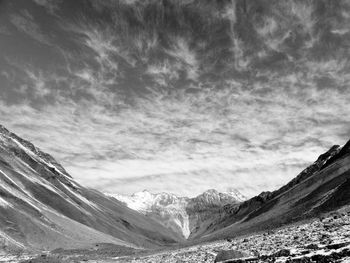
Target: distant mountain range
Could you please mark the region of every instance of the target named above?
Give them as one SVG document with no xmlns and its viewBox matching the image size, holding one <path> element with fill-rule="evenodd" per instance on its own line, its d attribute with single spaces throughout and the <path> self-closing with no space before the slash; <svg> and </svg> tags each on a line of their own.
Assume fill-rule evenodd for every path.
<svg viewBox="0 0 350 263">
<path fill-rule="evenodd" d="M 50 250 L 58 248 L 72 249 L 77 248 L 90 248 L 99 243 L 108 243 L 131 248 L 156 248 L 181 244 L 186 245 L 231 237 L 273 228 L 306 219 L 316 217 L 350 203 L 350 141 L 343 146 L 334 146 L 287 184 L 274 192 L 266 192 L 247 200 L 237 191 L 230 190 L 225 193 L 209 190 L 194 198 L 179 197 L 165 193 L 155 194 L 145 191 L 129 196 L 116 195 L 110 196 L 79 185 L 53 157 L 39 149 L 29 142 L 0 126 L 0 249 L 6 251 L 27 250 Z"/>
<path fill-rule="evenodd" d="M 109 196 L 113 197 L 122 202 L 128 207 L 156 220 L 166 227 L 169 228 L 175 232 L 180 232 L 186 240 L 190 235 L 192 233 L 203 224 L 203 221 L 212 220 L 213 216 L 218 211 L 228 204 L 238 204 L 248 199 L 238 191 L 230 187 L 226 192 L 221 193 L 213 189 L 208 190 L 194 198 L 183 197 L 179 197 L 173 194 L 163 193 L 153 194 L 146 190 L 134 194 L 130 196 L 115 194 L 106 194 Z"/>
</svg>

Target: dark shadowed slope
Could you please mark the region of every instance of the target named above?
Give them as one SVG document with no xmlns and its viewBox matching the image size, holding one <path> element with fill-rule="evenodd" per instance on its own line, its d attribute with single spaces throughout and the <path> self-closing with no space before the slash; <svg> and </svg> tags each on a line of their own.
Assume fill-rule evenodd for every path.
<svg viewBox="0 0 350 263">
<path fill-rule="evenodd" d="M 47 250 L 61 247 L 68 248 L 83 247 L 95 243 L 111 243 L 133 247 L 156 247 L 160 245 L 170 244 L 175 242 L 174 234 L 159 224 L 141 214 L 124 207 L 121 203 L 114 199 L 107 197 L 100 192 L 85 188 L 76 183 L 63 168 L 49 155 L 42 152 L 30 143 L 22 139 L 0 126 L 0 246 L 4 249 L 17 249 L 30 248 Z"/>
<path fill-rule="evenodd" d="M 265 192 L 239 205 L 230 205 L 225 207 L 225 216 L 206 229 L 202 229 L 201 236 L 205 239 L 216 239 L 226 237 L 230 237 L 255 231 L 278 227 L 290 223 L 317 216 L 325 212 L 331 211 L 345 205 L 350 203 L 350 197 L 348 193 L 348 189 L 350 176 L 350 161 L 349 142 L 342 147 L 334 146 L 327 152 L 319 157 L 315 163 L 304 170 L 295 178 L 285 186 L 273 192 Z"/>
</svg>

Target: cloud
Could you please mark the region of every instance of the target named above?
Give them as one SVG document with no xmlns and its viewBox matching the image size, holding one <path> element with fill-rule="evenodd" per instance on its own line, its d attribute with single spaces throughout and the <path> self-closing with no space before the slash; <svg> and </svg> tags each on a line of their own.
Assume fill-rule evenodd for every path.
<svg viewBox="0 0 350 263">
<path fill-rule="evenodd" d="M 137 52 L 136 53 L 139 58 L 143 63 L 147 63 L 149 59 L 150 55 L 151 52 L 155 50 L 159 44 L 158 36 L 157 36 L 156 32 L 152 31 L 150 33 L 146 32 L 139 32 L 135 37 L 132 42 Z"/>
<path fill-rule="evenodd" d="M 334 34 L 343 35 L 349 33 L 350 30 L 349 30 L 345 28 L 343 29 L 333 29 L 331 32 Z"/>
<path fill-rule="evenodd" d="M 278 25 L 274 18 L 272 17 L 265 17 L 261 26 L 258 26 L 257 29 L 258 34 L 264 37 L 268 36 L 269 35 L 273 35 L 278 29 Z"/>
<path fill-rule="evenodd" d="M 245 51 L 244 44 L 239 38 L 235 37 L 233 37 L 233 48 L 232 48 L 234 56 L 234 66 L 237 71 L 247 70 L 251 62 L 251 58 L 250 57 L 245 55 Z"/>
<path fill-rule="evenodd" d="M 270 90 L 265 83 L 249 89 L 242 86 L 232 90 L 229 84 L 223 91 L 211 90 L 194 94 L 149 97 L 137 100 L 137 105 L 131 106 L 126 104 L 124 110 L 120 111 L 109 110 L 101 100 L 92 105 L 79 102 L 61 102 L 54 105 L 47 105 L 39 111 L 26 104 L 11 106 L 1 103 L 0 111 L 4 124 L 57 157 L 79 182 L 92 187 L 97 184 L 100 190 L 119 191 L 121 182 L 133 181 L 126 189 L 131 192 L 141 190 L 147 186 L 150 190 L 159 191 L 161 187 L 160 181 L 175 182 L 168 187 L 163 184 L 163 188 L 173 192 L 183 184 L 187 185 L 180 194 L 185 195 L 193 194 L 214 185 L 221 189 L 228 184 L 244 189 L 251 195 L 269 186 L 273 188 L 296 175 L 296 170 L 315 160 L 319 154 L 335 143 L 343 143 L 345 139 L 342 131 L 350 124 L 346 117 L 350 109 L 347 105 L 349 95 L 340 91 L 332 90 L 321 90 L 311 87 L 295 93 L 288 91 L 289 86 L 282 93 L 279 87 L 283 79 L 279 79 Z M 201 185 L 195 192 L 190 186 L 193 181 Z M 267 89 L 263 95 L 258 92 Z M 99 180 L 108 184 L 100 185 Z M 254 185 L 249 185 L 254 177 Z"/>
<path fill-rule="evenodd" d="M 178 73 L 181 68 L 181 65 L 177 63 L 173 64 L 166 60 L 166 61 L 154 65 L 150 65 L 147 67 L 146 74 L 152 76 L 159 85 L 164 86 L 168 85 L 168 83 L 179 78 L 179 73 Z"/>
<path fill-rule="evenodd" d="M 50 13 L 53 13 L 58 10 L 60 5 L 62 1 L 63 0 L 33 0 L 35 3 L 46 8 Z"/>
<path fill-rule="evenodd" d="M 27 11 L 24 11 L 20 13 L 22 14 L 13 14 L 10 19 L 12 23 L 18 30 L 22 31 L 30 37 L 43 44 L 47 45 L 51 45 L 51 42 L 48 36 L 44 35 L 41 30 L 39 25 L 35 23 L 34 17 Z"/>
<path fill-rule="evenodd" d="M 0 25 L 0 34 L 3 35 L 11 35 L 11 33 L 9 29 L 5 26 L 4 25 Z"/>
<path fill-rule="evenodd" d="M 230 21 L 231 27 L 235 24 L 237 20 L 236 11 L 236 2 L 235 0 L 231 0 L 230 3 L 225 6 L 224 10 L 221 14 L 222 18 L 227 19 Z"/>
<path fill-rule="evenodd" d="M 26 69 L 26 73 L 29 79 L 29 83 L 31 83 L 32 90 L 35 97 L 44 97 L 50 94 L 51 93 L 51 89 L 48 87 L 47 87 L 45 82 L 47 81 L 43 75 L 43 73 L 39 71 L 39 72 L 36 73 L 30 70 L 31 69 Z"/>
<path fill-rule="evenodd" d="M 198 63 L 196 52 L 190 48 L 188 41 L 188 40 L 185 39 L 180 37 L 174 37 L 172 41 L 173 45 L 172 49 L 165 51 L 177 61 L 181 62 L 186 72 L 187 76 L 187 78 L 194 80 L 198 79 L 199 61 Z"/>
<path fill-rule="evenodd" d="M 284 184 L 334 144 L 344 143 L 348 139 L 349 123 L 349 62 L 343 45 L 350 35 L 330 32 L 342 28 L 341 22 L 319 29 L 316 9 L 311 2 L 282 2 L 270 12 L 251 15 L 251 9 L 247 7 L 246 13 L 247 19 L 243 19 L 241 2 L 232 1 L 226 4 L 213 6 L 194 1 L 178 4 L 176 14 L 166 10 L 163 4 L 156 5 L 157 16 L 150 16 L 148 12 L 155 2 L 124 3 L 118 6 L 125 11 L 116 14 L 107 12 L 119 5 L 114 1 L 104 1 L 94 5 L 92 12 L 100 12 L 104 8 L 104 16 L 96 15 L 94 21 L 83 15 L 73 20 L 60 18 L 61 27 L 56 30 L 63 40 L 46 48 L 59 49 L 63 58 L 48 59 L 42 64 L 7 55 L 6 60 L 11 75 L 2 73 L 10 83 L 11 90 L 1 88 L 0 99 L 1 122 L 10 129 L 52 154 L 83 185 L 110 192 L 132 193 L 147 188 L 152 191 L 168 191 L 183 195 L 195 195 L 209 188 L 225 189 L 228 185 L 240 189 L 249 196 Z M 29 13 L 11 16 L 18 30 L 43 41 L 48 34 Z M 319 49 L 325 44 L 318 42 L 325 37 L 334 38 L 334 55 L 324 54 Z"/>
<path fill-rule="evenodd" d="M 311 2 L 312 1 L 289 1 L 285 3 L 287 4 L 286 9 L 287 10 L 289 10 L 290 14 L 294 17 L 295 17 L 302 27 L 307 33 L 312 34 L 313 29 L 317 21 L 316 20 L 313 15 L 314 13 L 314 7 Z"/>
</svg>

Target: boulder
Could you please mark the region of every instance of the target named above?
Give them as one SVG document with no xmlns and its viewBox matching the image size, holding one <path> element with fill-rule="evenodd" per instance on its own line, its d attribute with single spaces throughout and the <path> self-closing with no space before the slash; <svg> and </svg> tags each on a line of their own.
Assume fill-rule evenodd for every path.
<svg viewBox="0 0 350 263">
<path fill-rule="evenodd" d="M 280 250 L 273 255 L 276 257 L 287 257 L 291 255 L 290 250 L 288 249 L 282 249 Z"/>
<path fill-rule="evenodd" d="M 221 250 L 223 251 L 219 251 L 216 257 L 214 262 L 223 262 L 227 260 L 238 259 L 246 257 L 250 256 L 248 255 L 250 254 L 241 251 L 233 250 Z"/>
</svg>

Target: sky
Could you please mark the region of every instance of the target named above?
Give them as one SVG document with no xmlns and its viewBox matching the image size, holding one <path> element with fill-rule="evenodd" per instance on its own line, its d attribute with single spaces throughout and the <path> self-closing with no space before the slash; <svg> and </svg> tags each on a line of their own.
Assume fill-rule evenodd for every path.
<svg viewBox="0 0 350 263">
<path fill-rule="evenodd" d="M 350 41 L 350 0 L 250 0 L 141 0 L 0 0 L 0 123 L 55 157 L 78 182 L 85 186 L 95 188 L 103 192 L 129 194 L 146 189 L 152 192 L 168 192 L 190 197 L 212 188 L 223 191 L 228 188 L 235 188 L 248 196 L 280 187 L 294 177 L 334 144 L 344 144 L 350 137 L 349 47 Z"/>
</svg>

